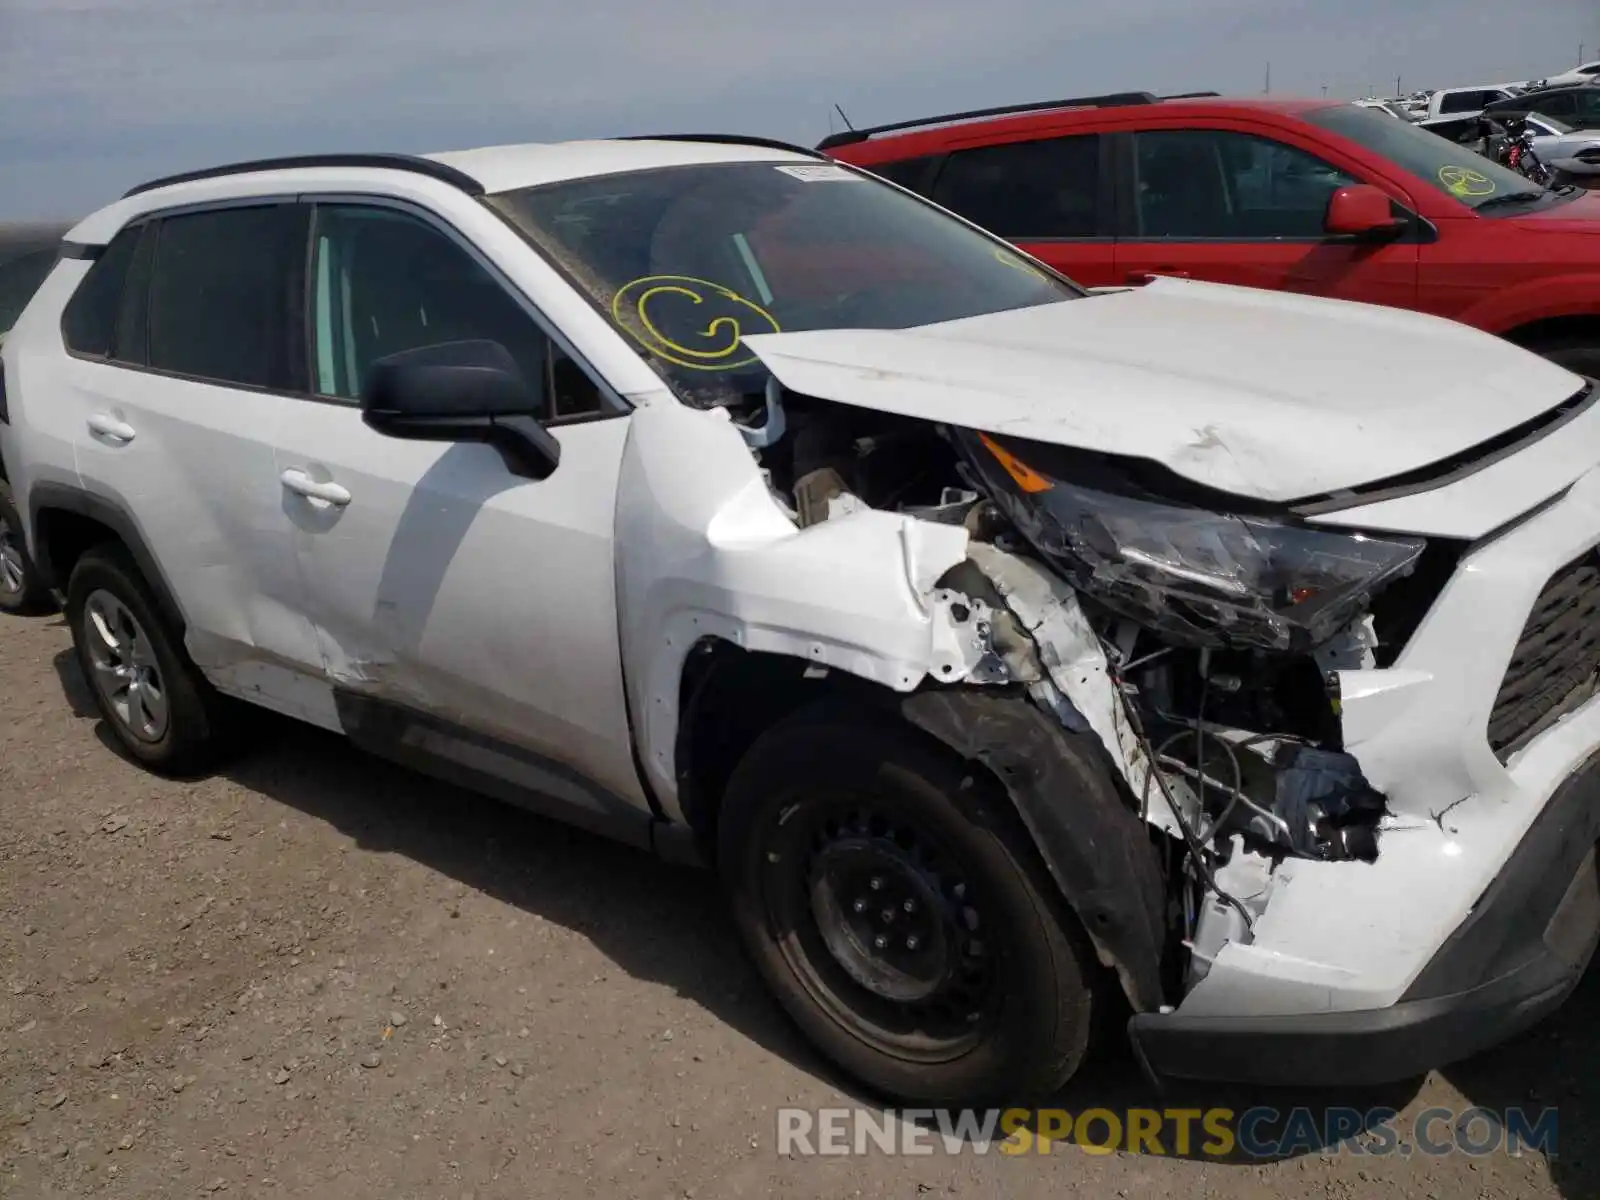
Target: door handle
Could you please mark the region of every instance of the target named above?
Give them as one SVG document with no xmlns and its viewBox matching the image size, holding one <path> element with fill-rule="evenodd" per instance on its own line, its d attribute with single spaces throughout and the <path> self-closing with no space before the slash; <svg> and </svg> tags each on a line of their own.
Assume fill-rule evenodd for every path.
<svg viewBox="0 0 1600 1200">
<path fill-rule="evenodd" d="M 1172 269 L 1159 268 L 1151 271 L 1133 271 L 1128 273 L 1126 277 L 1128 283 L 1138 285 L 1148 284 L 1161 277 L 1185 279 L 1191 278 L 1191 273 Z"/>
<path fill-rule="evenodd" d="M 316 481 L 303 471 L 291 468 L 283 471 L 280 480 L 284 487 L 301 496 L 339 507 L 343 507 L 351 502 L 352 496 L 348 490 L 337 483 Z"/>
<path fill-rule="evenodd" d="M 126 444 L 134 439 L 136 432 L 132 426 L 126 422 L 107 414 L 93 414 L 87 420 L 87 426 L 91 432 L 115 442 Z"/>
</svg>

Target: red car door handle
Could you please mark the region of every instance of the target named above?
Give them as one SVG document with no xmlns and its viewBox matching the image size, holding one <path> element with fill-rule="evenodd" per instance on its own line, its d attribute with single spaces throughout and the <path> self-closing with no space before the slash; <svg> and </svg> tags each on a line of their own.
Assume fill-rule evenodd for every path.
<svg viewBox="0 0 1600 1200">
<path fill-rule="evenodd" d="M 1191 277 L 1188 272 L 1171 269 L 1160 268 L 1152 271 L 1132 271 L 1127 274 L 1126 279 L 1128 283 L 1138 285 L 1147 284 L 1160 277 L 1187 279 Z"/>
</svg>

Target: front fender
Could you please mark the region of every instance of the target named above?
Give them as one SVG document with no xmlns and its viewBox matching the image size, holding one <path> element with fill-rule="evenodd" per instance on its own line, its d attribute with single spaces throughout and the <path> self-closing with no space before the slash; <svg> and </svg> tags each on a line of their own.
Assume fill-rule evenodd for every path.
<svg viewBox="0 0 1600 1200">
<path fill-rule="evenodd" d="M 1600 271 L 1582 271 L 1530 280 L 1506 288 L 1489 290 L 1483 298 L 1455 319 L 1495 334 L 1506 334 L 1526 325 L 1550 319 L 1591 316 L 1600 319 Z"/>
<path fill-rule="evenodd" d="M 774 499 L 750 449 L 724 412 L 692 410 L 671 400 L 654 400 L 635 410 L 621 468 L 616 516 L 618 612 L 630 710 L 647 780 L 669 818 L 681 820 L 676 764 L 680 687 L 686 657 L 701 639 L 717 636 L 747 650 L 785 655 L 867 679 L 895 692 L 908 693 L 929 677 L 945 683 L 965 681 L 983 656 L 967 610 L 936 586 L 939 577 L 966 558 L 968 537 L 964 529 L 873 510 L 856 511 L 801 530 Z"/>
</svg>

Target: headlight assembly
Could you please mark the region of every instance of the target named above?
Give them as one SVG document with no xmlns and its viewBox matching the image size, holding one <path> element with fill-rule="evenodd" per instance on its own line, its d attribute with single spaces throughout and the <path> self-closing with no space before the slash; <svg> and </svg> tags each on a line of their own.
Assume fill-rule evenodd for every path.
<svg viewBox="0 0 1600 1200">
<path fill-rule="evenodd" d="M 1373 595 L 1412 568 L 1426 545 L 1421 539 L 1328 531 L 1273 518 L 1228 514 L 1156 499 L 1136 498 L 1059 479 L 1026 462 L 986 434 L 958 437 L 997 504 L 1038 551 L 1080 591 L 1180 644 L 1303 652 L 1314 648 L 1362 613 Z"/>
</svg>

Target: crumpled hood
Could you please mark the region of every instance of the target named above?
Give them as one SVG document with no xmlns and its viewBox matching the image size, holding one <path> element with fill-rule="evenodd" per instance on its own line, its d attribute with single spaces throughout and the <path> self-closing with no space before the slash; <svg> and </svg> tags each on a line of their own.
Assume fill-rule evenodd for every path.
<svg viewBox="0 0 1600 1200">
<path fill-rule="evenodd" d="M 1190 281 L 1159 279 L 1142 289 L 902 330 L 840 330 L 753 335 L 744 340 L 786 388 L 834 402 L 1013 436 L 1156 461 L 1195 483 L 1258 500 L 1284 502 L 1367 484 L 1437 463 L 1555 407 L 1582 388 L 1580 377 L 1499 339 L 1450 321 L 1395 309 Z"/>
</svg>

